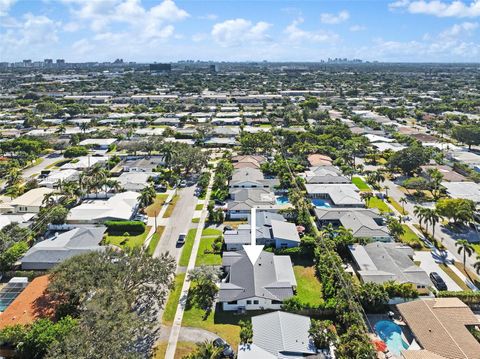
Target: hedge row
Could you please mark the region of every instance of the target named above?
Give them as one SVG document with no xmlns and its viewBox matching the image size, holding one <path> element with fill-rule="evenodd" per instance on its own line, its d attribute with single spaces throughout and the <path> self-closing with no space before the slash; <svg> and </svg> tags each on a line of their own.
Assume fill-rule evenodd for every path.
<svg viewBox="0 0 480 359">
<path fill-rule="evenodd" d="M 452 297 L 456 297 L 458 298 L 467 304 L 480 304 L 480 292 L 466 291 L 441 291 L 437 292 L 437 297 L 442 297 L 447 298 Z"/>
<path fill-rule="evenodd" d="M 109 233 L 115 235 L 122 235 L 127 232 L 131 235 L 135 235 L 143 233 L 145 230 L 145 223 L 138 221 L 108 221 L 104 223 L 107 227 Z"/>
</svg>

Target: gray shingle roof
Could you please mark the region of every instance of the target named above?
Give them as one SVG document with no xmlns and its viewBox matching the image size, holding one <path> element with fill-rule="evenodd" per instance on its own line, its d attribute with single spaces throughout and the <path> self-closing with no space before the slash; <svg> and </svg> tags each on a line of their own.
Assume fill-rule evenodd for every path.
<svg viewBox="0 0 480 359">
<path fill-rule="evenodd" d="M 296 282 L 291 261 L 289 256 L 276 256 L 272 253 L 262 251 L 257 260 L 253 264 L 246 252 L 242 250 L 233 255 L 224 256 L 223 261 L 223 266 L 229 266 L 229 278 L 227 283 L 221 283 L 219 294 L 219 302 L 225 302 L 254 297 L 257 297 L 281 301 L 294 295 L 294 287 L 296 287 Z"/>
</svg>

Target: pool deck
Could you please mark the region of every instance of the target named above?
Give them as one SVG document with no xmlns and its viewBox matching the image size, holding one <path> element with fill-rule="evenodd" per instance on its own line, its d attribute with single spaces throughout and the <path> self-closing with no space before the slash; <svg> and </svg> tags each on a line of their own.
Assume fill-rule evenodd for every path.
<svg viewBox="0 0 480 359">
<path fill-rule="evenodd" d="M 395 314 L 394 323 L 401 327 L 402 333 L 402 339 L 411 346 L 414 341 L 414 338 L 411 332 L 406 323 L 401 320 L 398 320 L 399 316 L 398 312 L 392 310 Z M 377 323 L 384 320 L 390 321 L 390 319 L 386 313 L 384 314 L 367 314 L 368 319 L 372 328 L 374 328 Z M 399 359 L 404 358 L 395 354 L 390 352 L 392 358 Z M 372 334 L 378 339 L 382 339 L 374 332 Z"/>
</svg>

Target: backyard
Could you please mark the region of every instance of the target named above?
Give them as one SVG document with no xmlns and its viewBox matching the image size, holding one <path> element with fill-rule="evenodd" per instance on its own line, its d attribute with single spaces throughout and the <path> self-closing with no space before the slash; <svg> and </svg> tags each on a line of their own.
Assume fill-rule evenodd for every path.
<svg viewBox="0 0 480 359">
<path fill-rule="evenodd" d="M 293 267 L 297 283 L 297 292 L 296 294 L 301 303 L 308 304 L 312 306 L 317 306 L 323 304 L 324 301 L 322 297 L 322 286 L 320 282 L 317 278 L 315 274 L 315 270 L 314 266 L 304 266 L 296 265 Z"/>
</svg>

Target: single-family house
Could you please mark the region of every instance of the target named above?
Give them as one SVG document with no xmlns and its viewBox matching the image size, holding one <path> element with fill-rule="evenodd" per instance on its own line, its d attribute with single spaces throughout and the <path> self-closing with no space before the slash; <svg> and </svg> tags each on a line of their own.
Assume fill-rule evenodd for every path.
<svg viewBox="0 0 480 359">
<path fill-rule="evenodd" d="M 414 251 L 411 247 L 398 243 L 394 243 L 373 242 L 365 245 L 356 244 L 349 246 L 349 249 L 354 261 L 354 267 L 362 282 L 372 282 L 380 284 L 390 281 L 394 281 L 401 284 L 405 283 L 409 283 L 417 289 L 424 291 L 427 287 L 431 287 L 432 284 L 427 273 L 413 262 L 413 257 Z"/>
<path fill-rule="evenodd" d="M 233 171 L 232 177 L 229 183 L 229 187 L 232 189 L 245 188 L 259 188 L 272 189 L 279 184 L 279 179 L 266 179 L 264 176 L 262 171 L 256 168 L 247 168 L 240 168 Z"/>
<path fill-rule="evenodd" d="M 253 332 L 252 343 L 239 345 L 237 359 L 277 359 L 282 358 L 297 359 L 309 357 L 320 359 L 325 358 L 322 354 L 317 356 L 317 350 L 309 334 L 311 324 L 311 320 L 309 317 L 286 312 L 277 311 L 256 316 L 251 319 Z"/>
<path fill-rule="evenodd" d="M 404 359 L 480 359 L 480 344 L 469 329 L 480 326 L 480 320 L 467 305 L 457 298 L 435 298 L 433 299 L 425 299 L 408 302 L 396 305 L 398 310 L 411 331 L 417 344 L 412 350 L 401 351 Z"/>
<path fill-rule="evenodd" d="M 117 165 L 120 166 L 124 172 L 153 172 L 156 168 L 165 164 L 164 157 L 162 156 L 150 156 L 146 157 L 143 156 L 139 157 L 131 157 L 127 158 Z"/>
<path fill-rule="evenodd" d="M 227 202 L 227 213 L 229 218 L 236 219 L 244 219 L 249 217 L 252 208 L 257 208 L 255 209 L 271 212 L 277 212 L 282 209 L 292 206 L 288 204 L 278 204 L 274 193 L 267 189 L 261 188 L 241 188 L 237 189 L 233 189 L 229 190 L 230 198 Z"/>
<path fill-rule="evenodd" d="M 328 201 L 328 206 L 341 207 L 364 207 L 364 204 L 360 196 L 358 188 L 352 184 L 307 184 L 305 185 L 309 198 L 311 198 L 316 206 L 316 199 L 324 200 L 321 205 L 325 205 L 325 201 Z"/>
<path fill-rule="evenodd" d="M 79 145 L 83 146 L 87 146 L 95 148 L 95 149 L 106 150 L 113 144 L 117 141 L 117 139 L 111 138 L 89 138 L 91 139 L 86 139 L 80 142 Z"/>
<path fill-rule="evenodd" d="M 139 192 L 149 185 L 148 179 L 158 177 L 158 172 L 125 172 L 115 179 L 119 181 L 121 187 L 125 190 L 130 191 L 134 191 Z"/>
<path fill-rule="evenodd" d="M 110 220 L 130 220 L 136 213 L 138 209 L 138 201 L 139 193 L 131 191 L 127 191 L 125 192 L 117 193 L 107 199 L 103 198 L 86 199 L 79 205 L 71 209 L 67 217 L 67 223 L 76 224 L 96 224 L 103 223 Z"/>
<path fill-rule="evenodd" d="M 441 185 L 446 188 L 447 193 L 450 197 L 455 198 L 461 198 L 470 200 L 477 204 L 480 204 L 480 184 L 473 182 L 442 182 Z"/>
<path fill-rule="evenodd" d="M 341 226 L 352 231 L 352 235 L 356 238 L 367 238 L 372 239 L 375 241 L 390 242 L 392 239 L 387 228 L 384 223 L 384 219 L 375 209 L 357 208 L 314 208 L 317 226 L 321 228 L 331 223 L 336 229 Z"/>
<path fill-rule="evenodd" d="M 108 161 L 108 157 L 102 156 L 92 156 L 88 155 L 90 156 L 84 156 L 76 158 L 76 159 L 64 164 L 60 168 L 61 170 L 70 169 L 74 169 L 81 170 L 89 168 L 97 164 L 102 164 Z"/>
<path fill-rule="evenodd" d="M 54 190 L 50 188 L 42 187 L 38 187 L 30 190 L 9 202 L 1 205 L 0 210 L 3 213 L 39 213 L 41 208 L 45 206 L 46 204 L 44 200 L 46 195 L 54 192 Z"/>
<path fill-rule="evenodd" d="M 218 300 L 222 305 L 223 309 L 229 311 L 242 309 L 247 310 L 280 309 L 282 302 L 295 294 L 296 286 L 297 285 L 291 261 L 289 256 L 279 256 L 272 253 L 263 251 L 263 246 L 250 245 L 244 247 L 243 251 L 231 252 L 224 252 L 222 263 L 222 267 L 226 275 L 220 284 Z"/>
<path fill-rule="evenodd" d="M 51 237 L 39 242 L 32 246 L 20 260 L 21 264 L 23 270 L 47 270 L 73 256 L 93 251 L 105 250 L 105 246 L 100 246 L 106 227 L 80 227 L 61 233 L 57 233 Z"/>
<path fill-rule="evenodd" d="M 39 186 L 44 187 L 52 188 L 56 188 L 63 182 L 77 181 L 79 178 L 80 172 L 74 169 L 68 169 L 64 170 L 58 170 L 52 171 L 45 177 L 39 182 Z"/>
<path fill-rule="evenodd" d="M 305 182 L 309 184 L 350 184 L 351 182 L 349 179 L 341 175 L 341 174 L 337 167 L 333 166 L 322 166 L 318 167 L 310 167 L 304 174 Z"/>
</svg>

